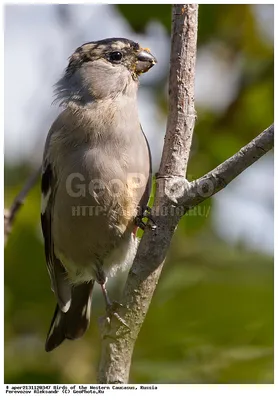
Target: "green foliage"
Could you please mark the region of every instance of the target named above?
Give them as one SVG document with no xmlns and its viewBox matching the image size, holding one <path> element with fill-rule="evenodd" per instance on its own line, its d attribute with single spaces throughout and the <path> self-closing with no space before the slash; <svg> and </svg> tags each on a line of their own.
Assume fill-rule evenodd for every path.
<svg viewBox="0 0 278 400">
<path fill-rule="evenodd" d="M 128 21 L 132 27 L 136 32 L 140 32 L 144 31 L 146 27 L 149 23 L 153 21 L 157 21 L 163 24 L 170 33 L 171 27 L 171 5 L 167 4 L 162 5 L 150 4 L 146 4 L 142 5 L 138 4 L 120 4 L 116 5 L 122 14 Z"/>
</svg>

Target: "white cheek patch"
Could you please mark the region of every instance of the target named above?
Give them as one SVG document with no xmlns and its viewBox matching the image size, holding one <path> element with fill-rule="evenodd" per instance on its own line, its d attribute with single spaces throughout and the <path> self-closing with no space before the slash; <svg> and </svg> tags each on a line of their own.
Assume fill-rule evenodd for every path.
<svg viewBox="0 0 278 400">
<path fill-rule="evenodd" d="M 51 189 L 49 189 L 46 195 L 42 194 L 41 201 L 41 213 L 44 214 L 48 204 L 51 193 Z"/>
</svg>

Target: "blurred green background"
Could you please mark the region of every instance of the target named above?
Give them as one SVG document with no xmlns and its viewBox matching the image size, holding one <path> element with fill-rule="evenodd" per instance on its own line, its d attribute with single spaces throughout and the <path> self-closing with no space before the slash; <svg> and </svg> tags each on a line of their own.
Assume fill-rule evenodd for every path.
<svg viewBox="0 0 278 400">
<path fill-rule="evenodd" d="M 274 318 L 273 251 L 265 251 L 259 246 L 249 246 L 245 240 L 228 241 L 215 224 L 216 200 L 210 199 L 184 217 L 174 237 L 161 278 L 135 348 L 130 377 L 130 383 L 273 383 L 273 343 Z M 67 341 L 52 353 L 44 353 L 44 343 L 55 305 L 45 264 L 42 237 L 40 230 L 40 192 L 38 184 L 31 192 L 17 217 L 5 251 L 5 383 L 95 383 L 100 352 L 100 338 L 97 319 L 104 314 L 103 300 L 99 288 L 94 291 L 91 328 L 82 339 L 74 342 Z M 236 87 L 223 107 L 207 107 L 204 99 L 196 102 L 198 116 L 188 173 L 190 179 L 199 177 L 233 154 L 273 122 L 273 83 L 274 77 L 273 40 L 263 28 L 265 16 L 273 11 L 249 5 L 200 5 L 199 12 L 198 59 L 206 71 L 206 54 L 213 55 L 223 66 L 223 75 L 218 75 L 219 82 L 231 76 L 228 68 L 234 65 L 237 71 Z M 107 7 L 114 10 L 128 28 L 142 36 L 154 22 L 170 40 L 171 5 L 113 5 Z M 16 162 L 5 154 L 5 207 L 9 207 L 31 171 L 39 161 L 30 163 L 27 156 Z M 155 101 L 165 119 L 167 112 L 167 87 L 168 65 L 151 86 Z M 111 297 L 119 298 L 125 279 L 125 273 L 110 283 Z M 70 6 L 61 6 L 58 11 L 61 26 L 69 24 Z M 230 196 L 229 208 L 224 196 L 218 198 L 228 215 L 236 205 Z M 272 216 L 273 208 L 272 191 L 263 205 Z M 231 186 L 232 195 L 237 196 L 237 186 Z M 272 169 L 273 154 L 266 156 Z M 217 99 L 217 91 L 211 93 L 212 101 Z M 262 229 L 270 230 L 262 218 Z M 258 188 L 254 193 L 249 189 L 249 196 L 256 197 Z M 256 174 L 252 174 L 251 180 L 256 181 Z M 197 73 L 196 92 L 199 85 Z M 259 176 L 269 171 L 265 168 Z M 161 143 L 165 130 L 160 135 Z M 208 68 L 214 69 L 208 61 Z"/>
</svg>

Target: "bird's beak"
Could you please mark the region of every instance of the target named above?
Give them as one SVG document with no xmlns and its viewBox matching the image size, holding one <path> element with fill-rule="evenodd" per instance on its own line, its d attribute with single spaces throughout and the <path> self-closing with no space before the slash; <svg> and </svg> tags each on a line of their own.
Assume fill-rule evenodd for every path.
<svg viewBox="0 0 278 400">
<path fill-rule="evenodd" d="M 150 53 L 149 49 L 140 49 L 139 53 L 137 54 L 137 58 L 135 70 L 137 74 L 140 74 L 146 72 L 153 66 L 157 63 L 157 61 L 155 57 Z"/>
</svg>

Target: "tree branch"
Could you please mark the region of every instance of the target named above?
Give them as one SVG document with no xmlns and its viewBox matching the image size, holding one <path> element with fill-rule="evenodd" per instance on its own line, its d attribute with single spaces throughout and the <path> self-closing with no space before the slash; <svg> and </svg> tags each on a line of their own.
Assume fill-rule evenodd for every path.
<svg viewBox="0 0 278 400">
<path fill-rule="evenodd" d="M 6 245 L 8 237 L 11 231 L 14 220 L 17 213 L 23 204 L 25 199 L 30 191 L 36 183 L 41 173 L 41 167 L 40 169 L 32 173 L 26 182 L 24 186 L 20 192 L 16 197 L 13 202 L 10 208 L 4 210 L 4 235 L 5 245 Z"/>
<path fill-rule="evenodd" d="M 189 155 L 195 119 L 194 102 L 194 88 L 197 30 L 198 5 L 174 5 L 173 8 L 171 61 L 169 87 L 169 116 L 162 159 L 160 167 L 155 199 L 153 208 L 170 210 L 172 206 L 176 201 L 176 195 L 174 191 L 168 191 L 169 185 L 176 187 L 184 186 L 184 178 Z M 118 311 L 130 327 L 130 331 L 120 324 L 116 319 L 112 318 L 111 323 L 102 327 L 102 347 L 98 381 L 102 383 L 127 383 L 134 344 L 145 317 L 161 272 L 170 242 L 179 219 L 168 214 L 164 216 L 160 212 L 156 217 L 157 228 L 154 232 L 150 229 L 146 229 L 142 239 L 134 262 L 128 276 L 124 290 L 122 302 L 126 308 Z"/>
<path fill-rule="evenodd" d="M 196 55 L 197 31 L 197 7 L 193 5 L 178 5 L 173 7 L 173 17 L 172 40 L 170 66 L 169 87 L 169 111 L 167 123 L 165 142 L 159 172 L 159 176 L 180 176 L 184 177 L 187 167 L 196 116 L 194 105 L 195 67 Z"/>
<path fill-rule="evenodd" d="M 181 206 L 185 207 L 184 212 L 186 212 L 191 208 L 195 206 L 224 188 L 234 179 L 245 170 L 270 150 L 274 147 L 274 124 L 272 124 L 248 144 L 242 148 L 234 155 L 225 161 L 217 167 L 202 177 L 188 184 L 183 196 L 180 197 L 179 201 Z"/>
</svg>

